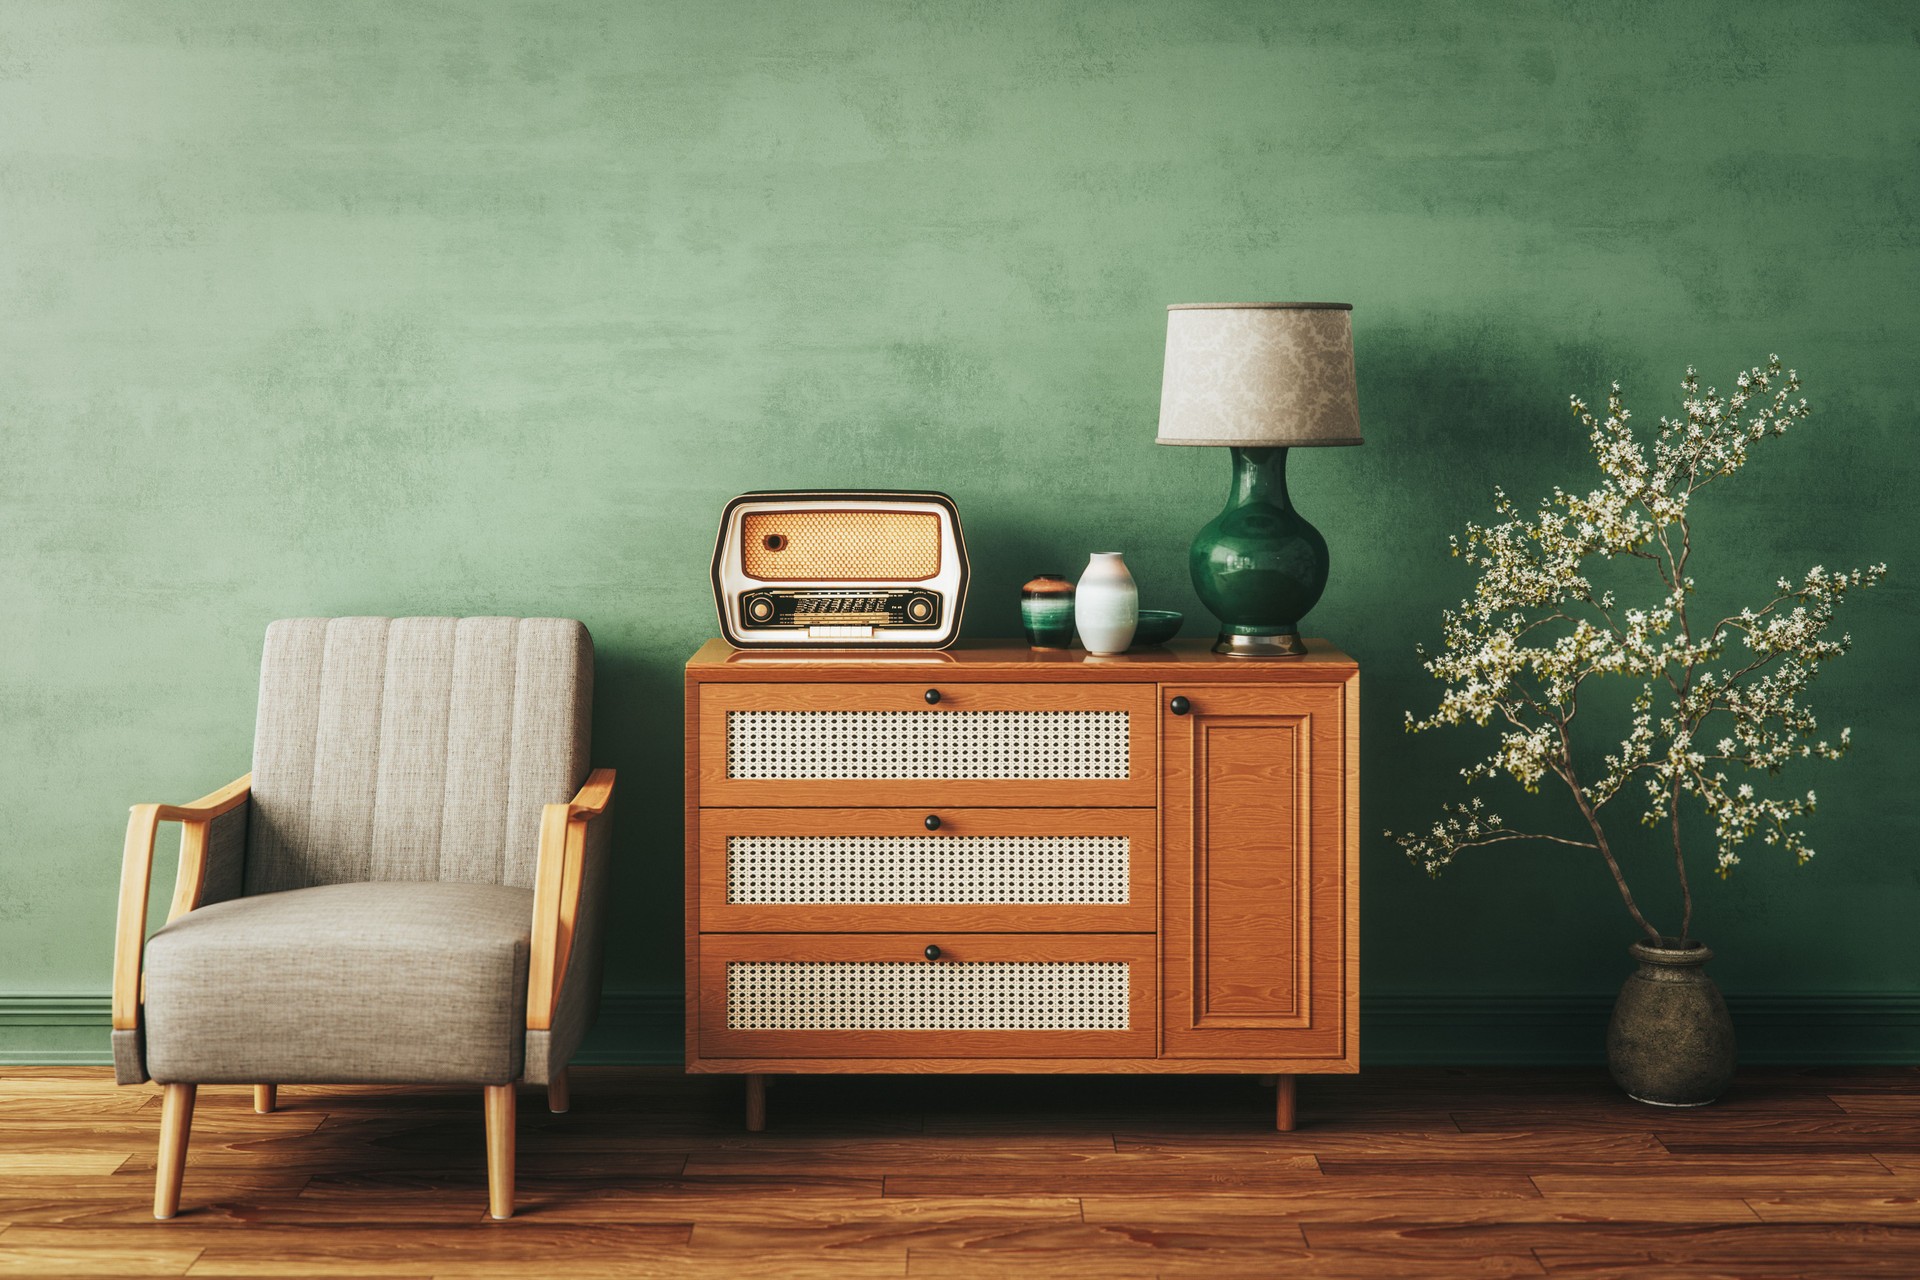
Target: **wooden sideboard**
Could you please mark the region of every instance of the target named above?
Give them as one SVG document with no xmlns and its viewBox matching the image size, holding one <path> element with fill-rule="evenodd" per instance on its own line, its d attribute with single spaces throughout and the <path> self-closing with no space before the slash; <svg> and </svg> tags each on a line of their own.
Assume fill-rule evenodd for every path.
<svg viewBox="0 0 1920 1280">
<path fill-rule="evenodd" d="M 1241 1072 L 1277 1078 L 1276 1125 L 1292 1128 L 1294 1075 L 1358 1070 L 1357 664 L 1321 641 L 1299 660 L 1217 657 L 1203 640 L 1110 657 L 1030 650 L 1017 642 L 966 642 L 940 652 L 737 651 L 716 640 L 686 665 L 686 1050 L 688 1071 L 746 1075 L 749 1129 L 763 1126 L 768 1072 Z"/>
</svg>

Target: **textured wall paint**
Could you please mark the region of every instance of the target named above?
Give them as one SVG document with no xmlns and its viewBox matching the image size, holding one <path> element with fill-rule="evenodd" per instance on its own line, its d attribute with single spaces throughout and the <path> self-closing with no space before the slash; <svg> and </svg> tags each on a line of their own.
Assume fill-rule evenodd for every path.
<svg viewBox="0 0 1920 1280">
<path fill-rule="evenodd" d="M 1018 583 L 1041 569 L 1077 573 L 1090 549 L 1125 549 L 1149 603 L 1200 611 L 1184 578 L 1184 544 L 1224 496 L 1225 455 L 1152 445 L 1165 302 L 1266 297 L 1352 300 L 1367 446 L 1299 456 L 1294 494 L 1333 544 L 1333 587 L 1310 622 L 1365 665 L 1365 979 L 1370 992 L 1592 996 L 1618 984 L 1631 931 L 1599 864 L 1568 851 L 1493 851 L 1432 885 L 1377 834 L 1428 817 L 1470 740 L 1402 735 L 1400 713 L 1433 697 L 1411 651 L 1466 583 L 1444 540 L 1501 483 L 1522 496 L 1586 479 L 1564 398 L 1620 380 L 1650 422 L 1690 361 L 1717 380 L 1776 349 L 1803 370 L 1820 416 L 1703 504 L 1698 576 L 1711 593 L 1751 599 L 1780 573 L 1887 558 L 1898 576 L 1848 618 L 1859 647 L 1820 690 L 1829 723 L 1855 725 L 1856 758 L 1803 776 L 1822 793 L 1817 862 L 1798 872 L 1763 855 L 1699 895 L 1722 984 L 1744 994 L 1920 991 L 1914 768 L 1915 340 L 1920 312 L 1920 37 L 1907 4 L 1063 3 L 152 4 L 8 0 L 0 21 L 0 994 L 104 992 L 124 806 L 198 794 L 245 770 L 261 629 L 279 615 L 426 612 L 578 615 L 594 630 L 600 662 L 596 757 L 623 774 L 612 989 L 671 988 L 679 973 L 679 664 L 713 628 L 704 568 L 721 502 L 747 488 L 818 485 L 937 486 L 959 500 L 976 566 L 969 635 L 1013 634 Z M 1627 854 L 1649 907 L 1673 914 L 1653 840 Z"/>
</svg>

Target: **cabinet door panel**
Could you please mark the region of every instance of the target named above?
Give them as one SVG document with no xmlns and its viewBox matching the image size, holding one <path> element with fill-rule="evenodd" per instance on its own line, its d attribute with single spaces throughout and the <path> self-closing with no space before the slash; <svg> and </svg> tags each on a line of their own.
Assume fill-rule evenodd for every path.
<svg viewBox="0 0 1920 1280">
<path fill-rule="evenodd" d="M 1188 714 L 1163 713 L 1165 860 L 1163 1049 L 1168 1057 L 1353 1057 L 1357 1037 L 1349 995 L 1354 985 L 1354 871 L 1349 744 L 1356 687 L 1351 683 L 1163 686 L 1163 706 L 1176 696 L 1187 699 Z"/>
</svg>

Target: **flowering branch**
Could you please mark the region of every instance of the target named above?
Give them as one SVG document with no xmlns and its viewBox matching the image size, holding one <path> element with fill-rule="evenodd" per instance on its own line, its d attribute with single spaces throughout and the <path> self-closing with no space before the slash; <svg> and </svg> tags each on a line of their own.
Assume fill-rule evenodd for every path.
<svg viewBox="0 0 1920 1280">
<path fill-rule="evenodd" d="M 1478 801 L 1443 805 L 1443 817 L 1424 833 L 1387 834 L 1432 875 L 1466 849 L 1519 840 L 1541 840 L 1600 852 L 1634 921 L 1656 942 L 1662 937 L 1637 906 L 1609 841 L 1604 811 L 1637 778 L 1644 786 L 1643 825 L 1669 824 L 1682 901 L 1681 940 L 1690 934 L 1693 907 L 1680 816 L 1682 796 L 1694 798 L 1714 824 L 1717 872 L 1727 875 L 1752 837 L 1808 860 L 1802 821 L 1814 811 L 1815 796 L 1772 798 L 1727 775 L 1729 767 L 1773 777 L 1795 759 L 1838 759 L 1851 744 L 1848 730 L 1824 740 L 1804 695 L 1821 666 L 1848 651 L 1852 638 L 1827 635 L 1836 610 L 1849 593 L 1881 581 L 1885 565 L 1835 573 L 1816 565 L 1798 582 L 1780 579 L 1773 599 L 1697 630 L 1689 619 L 1692 495 L 1743 467 L 1753 444 L 1782 434 L 1809 415 L 1797 375 L 1774 358 L 1739 375 L 1729 396 L 1701 387 L 1691 367 L 1682 382 L 1682 413 L 1660 421 L 1649 450 L 1636 434 L 1616 382 L 1601 417 L 1575 396 L 1570 402 L 1604 478 L 1584 497 L 1558 489 L 1529 514 L 1496 488 L 1497 523 L 1471 524 L 1449 544 L 1478 574 L 1470 597 L 1442 615 L 1442 646 L 1423 665 L 1444 686 L 1437 708 L 1425 718 L 1406 717 L 1409 732 L 1466 723 L 1497 728 L 1499 740 L 1488 756 L 1460 771 L 1468 784 L 1505 775 L 1532 793 L 1550 775 L 1569 792 L 1591 836 L 1585 840 L 1511 829 Z M 1628 732 L 1589 782 L 1576 766 L 1573 729 L 1583 689 L 1593 676 L 1634 680 Z M 1589 576 L 1595 559 L 1650 562 L 1663 589 L 1653 606 L 1623 608 Z"/>
</svg>

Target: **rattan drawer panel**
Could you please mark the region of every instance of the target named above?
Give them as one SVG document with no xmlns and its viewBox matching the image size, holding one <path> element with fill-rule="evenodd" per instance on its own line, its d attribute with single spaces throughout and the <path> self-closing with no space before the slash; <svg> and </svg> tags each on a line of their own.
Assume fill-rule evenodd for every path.
<svg viewBox="0 0 1920 1280">
<path fill-rule="evenodd" d="M 862 1057 L 1150 1056 L 1154 1053 L 1156 976 L 1151 935 L 940 935 L 930 934 L 704 935 L 702 945 L 699 1041 L 702 1056 Z M 937 961 L 925 958 L 929 945 L 940 949 Z"/>
<path fill-rule="evenodd" d="M 733 685 L 702 688 L 700 758 L 702 802 L 714 805 L 1018 804 L 1147 805 L 1154 803 L 1157 723 L 1152 685 L 941 683 L 922 679 L 909 684 Z"/>
<path fill-rule="evenodd" d="M 701 928 L 714 931 L 882 931 L 931 928 L 981 932 L 1050 931 L 1119 932 L 1154 930 L 1157 821 L 1152 809 L 990 809 L 929 807 L 921 809 L 736 809 L 704 811 L 701 829 Z"/>
</svg>

